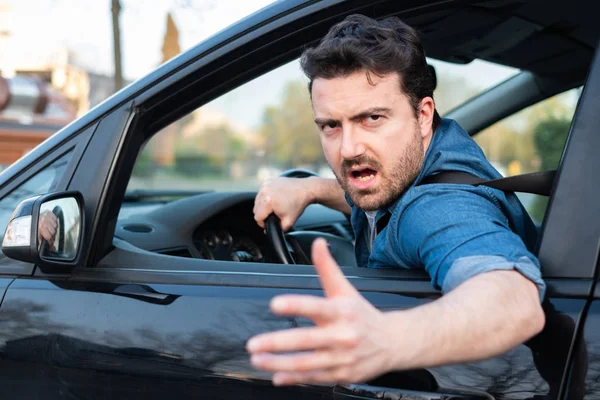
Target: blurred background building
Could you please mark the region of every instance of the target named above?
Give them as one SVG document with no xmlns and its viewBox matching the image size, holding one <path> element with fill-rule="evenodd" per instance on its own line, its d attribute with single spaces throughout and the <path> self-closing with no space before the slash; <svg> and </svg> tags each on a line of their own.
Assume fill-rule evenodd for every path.
<svg viewBox="0 0 600 400">
<path fill-rule="evenodd" d="M 113 93 L 114 84 L 111 76 L 91 73 L 74 63 L 69 49 L 62 44 L 49 48 L 35 45 L 36 39 L 45 34 L 43 29 L 24 36 L 23 31 L 30 27 L 24 26 L 17 26 L 12 3 L 0 0 L 0 170 L 15 161 L 38 144 L 106 98 Z"/>
</svg>

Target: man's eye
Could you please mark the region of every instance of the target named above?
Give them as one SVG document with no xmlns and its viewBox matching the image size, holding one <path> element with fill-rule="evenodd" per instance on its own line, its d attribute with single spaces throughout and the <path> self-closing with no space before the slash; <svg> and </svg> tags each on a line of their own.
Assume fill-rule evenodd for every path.
<svg viewBox="0 0 600 400">
<path fill-rule="evenodd" d="M 368 120 L 368 122 L 374 122 L 380 120 L 381 116 L 379 115 L 371 115 L 367 118 Z"/>
<path fill-rule="evenodd" d="M 337 126 L 337 124 L 332 122 L 324 124 L 321 125 L 321 130 L 326 132 L 335 129 Z"/>
</svg>

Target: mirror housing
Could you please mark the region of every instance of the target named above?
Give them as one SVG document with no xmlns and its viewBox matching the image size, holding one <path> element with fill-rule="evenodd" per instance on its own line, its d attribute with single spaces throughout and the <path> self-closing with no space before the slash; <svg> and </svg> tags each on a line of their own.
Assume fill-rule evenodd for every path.
<svg viewBox="0 0 600 400">
<path fill-rule="evenodd" d="M 23 200 L 16 208 L 11 216 L 5 232 L 2 244 L 2 251 L 7 257 L 21 261 L 37 264 L 44 273 L 66 272 L 71 270 L 78 262 L 80 257 L 83 229 L 84 202 L 81 193 L 76 191 L 68 191 L 36 196 Z"/>
</svg>

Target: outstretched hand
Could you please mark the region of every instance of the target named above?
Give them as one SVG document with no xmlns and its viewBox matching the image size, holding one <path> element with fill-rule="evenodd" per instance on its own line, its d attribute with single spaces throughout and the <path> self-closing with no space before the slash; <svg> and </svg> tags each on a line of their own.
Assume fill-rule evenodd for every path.
<svg viewBox="0 0 600 400">
<path fill-rule="evenodd" d="M 259 369 L 274 372 L 273 381 L 274 385 L 287 385 L 301 383 L 336 383 L 364 381 L 393 369 L 392 359 L 394 336 L 388 329 L 385 319 L 385 315 L 374 307 L 352 286 L 330 254 L 325 239 L 316 239 L 312 247 L 312 259 L 326 297 L 303 295 L 283 295 L 275 297 L 270 304 L 271 310 L 278 315 L 304 317 L 314 321 L 315 327 L 297 328 L 259 335 L 250 339 L 247 344 L 252 364 Z"/>
</svg>

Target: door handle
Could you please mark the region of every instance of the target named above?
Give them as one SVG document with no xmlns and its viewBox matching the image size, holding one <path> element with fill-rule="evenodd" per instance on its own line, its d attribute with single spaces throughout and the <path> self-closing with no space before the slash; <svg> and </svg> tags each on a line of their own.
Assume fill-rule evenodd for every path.
<svg viewBox="0 0 600 400">
<path fill-rule="evenodd" d="M 450 389 L 440 388 L 430 392 L 410 390 L 405 390 L 398 388 L 384 387 L 356 384 L 350 384 L 348 385 L 338 385 L 334 387 L 334 399 L 338 400 L 357 399 L 355 400 L 364 399 L 397 400 L 403 399 L 418 400 L 494 400 L 494 397 L 485 392 L 469 389 Z"/>
<path fill-rule="evenodd" d="M 146 285 L 132 284 L 122 284 L 124 285 L 119 285 L 113 289 L 112 293 L 114 294 L 132 298 L 146 302 L 162 305 L 168 305 L 174 302 L 174 301 L 181 296 L 177 295 L 160 293 Z"/>
</svg>

